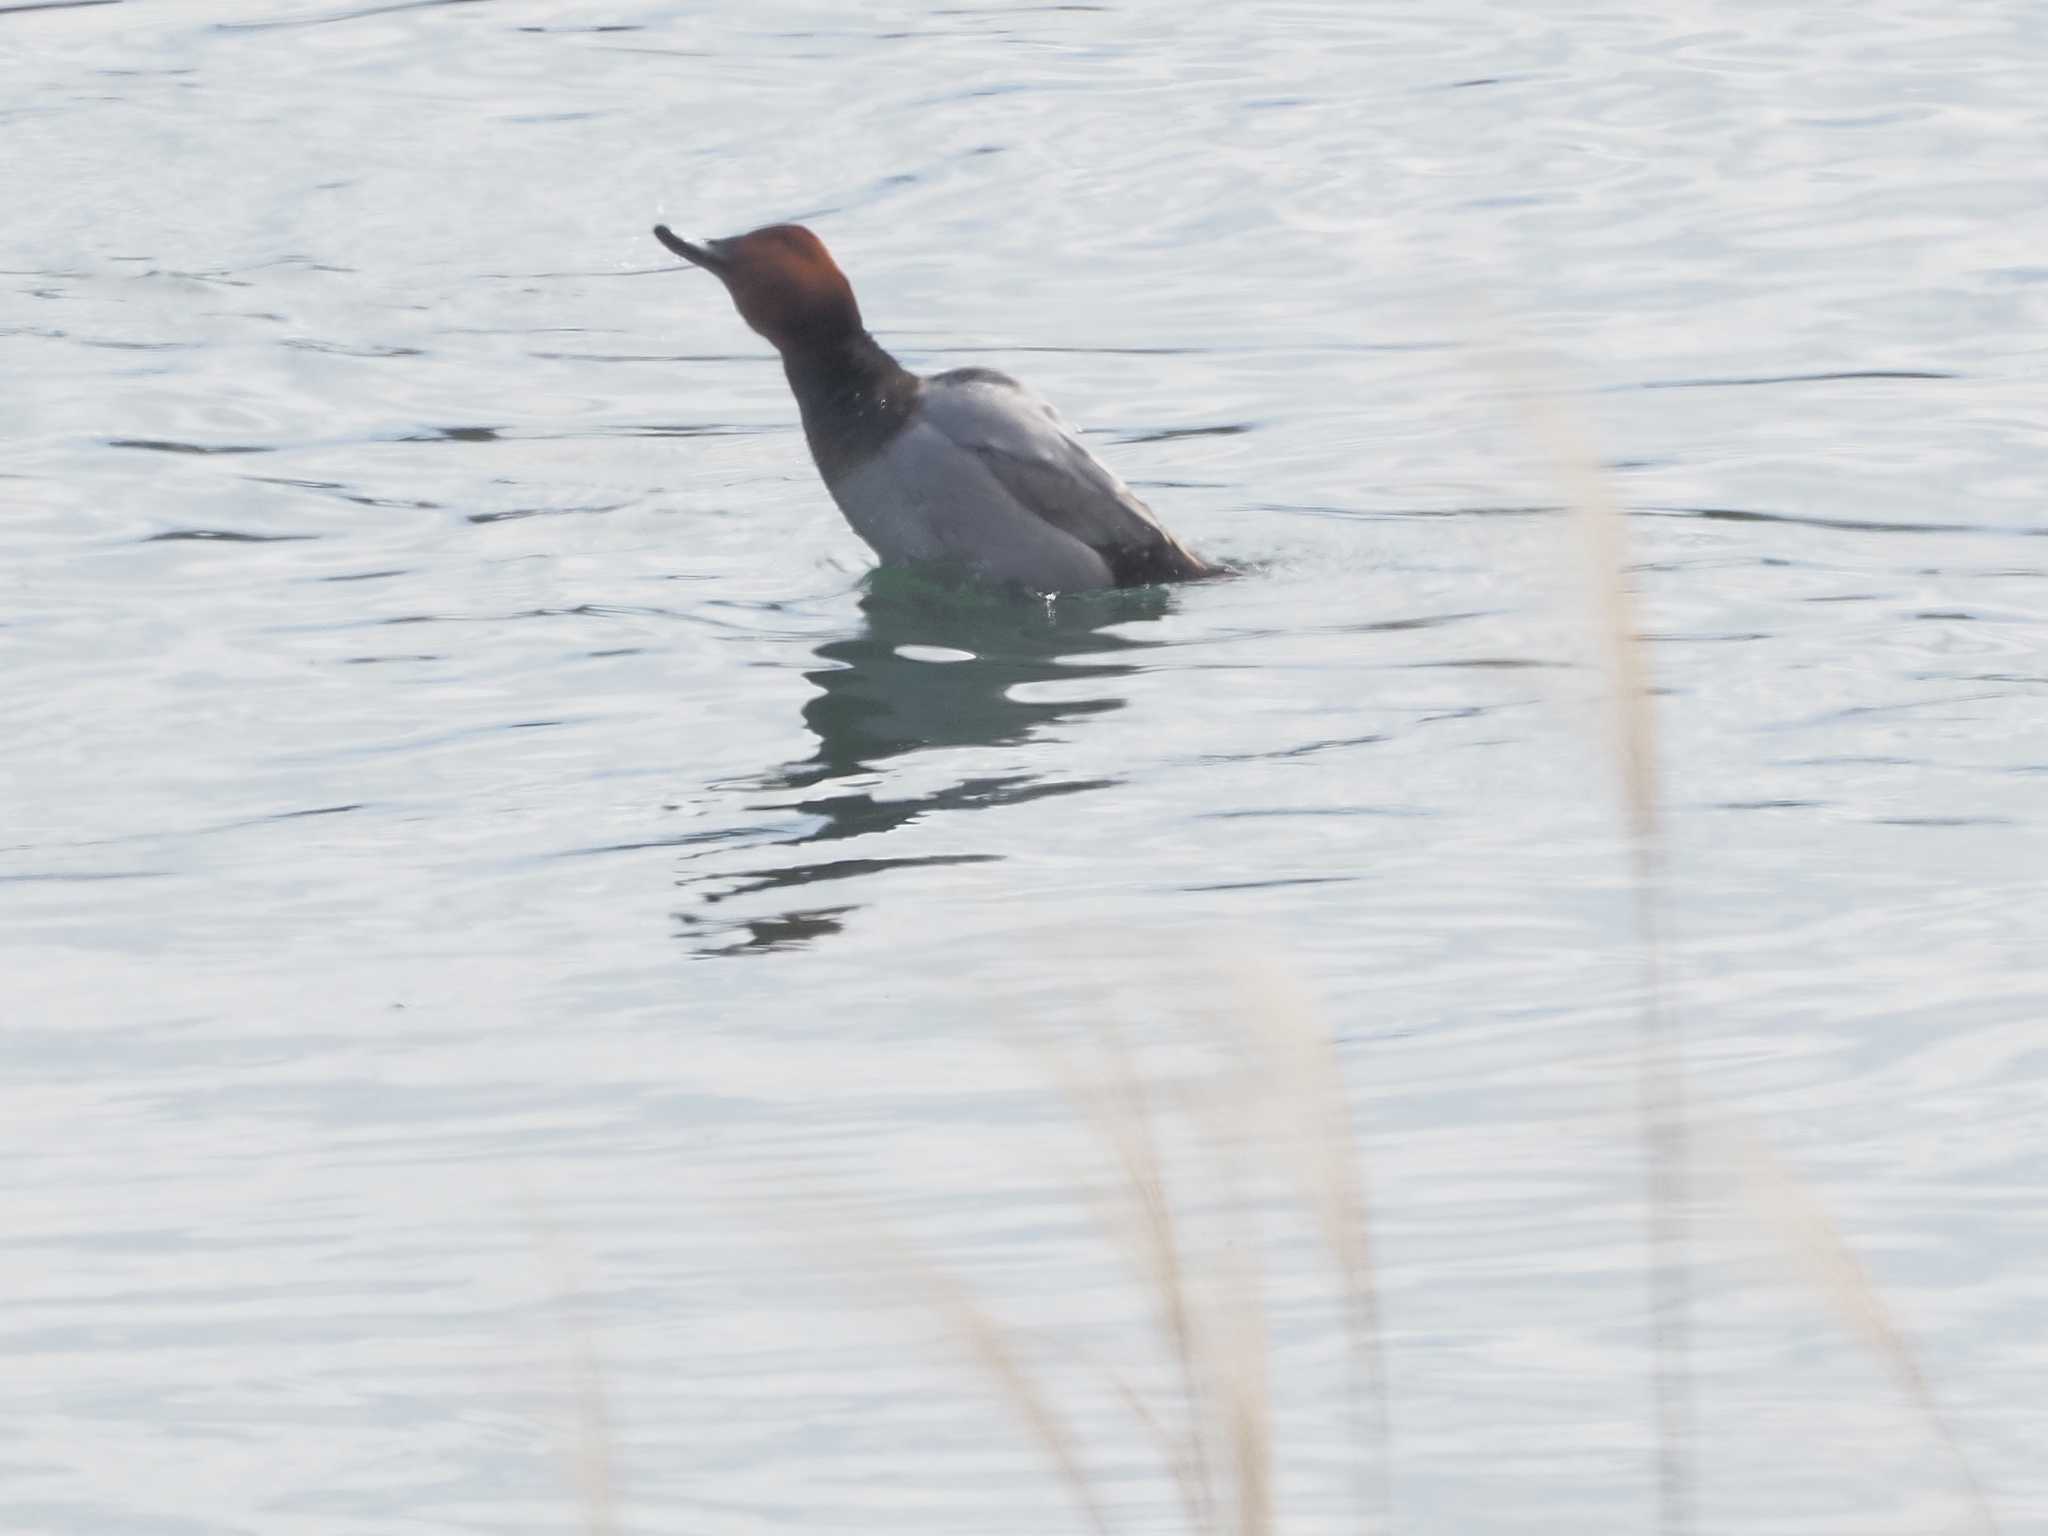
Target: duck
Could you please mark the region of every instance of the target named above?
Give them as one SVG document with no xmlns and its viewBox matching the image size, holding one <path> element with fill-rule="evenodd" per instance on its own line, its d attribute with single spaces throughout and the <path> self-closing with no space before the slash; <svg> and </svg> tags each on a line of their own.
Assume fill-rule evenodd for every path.
<svg viewBox="0 0 2048 1536">
<path fill-rule="evenodd" d="M 815 232 L 787 222 L 724 238 L 687 238 L 657 224 L 652 233 L 669 252 L 719 278 L 743 321 L 778 350 L 816 469 L 847 522 L 884 565 L 964 571 L 972 580 L 1045 594 L 1196 579 L 1224 573 L 1175 537 L 1117 475 L 1094 456 L 1049 403 L 1004 372 L 971 366 L 921 377 L 906 368 L 866 330 L 851 284 Z"/>
</svg>

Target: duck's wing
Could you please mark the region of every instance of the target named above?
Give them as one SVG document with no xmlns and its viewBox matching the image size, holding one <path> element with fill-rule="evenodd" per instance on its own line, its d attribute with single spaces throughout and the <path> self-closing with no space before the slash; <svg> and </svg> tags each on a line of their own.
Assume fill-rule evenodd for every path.
<svg viewBox="0 0 2048 1536">
<path fill-rule="evenodd" d="M 1095 551 L 1109 567 L 1116 584 L 1125 586 L 1211 575 L 1217 570 L 1179 543 L 1118 477 L 1088 452 L 1050 404 L 1005 374 L 984 368 L 964 368 L 926 379 L 921 405 L 924 419 L 958 448 L 976 457 L 1011 497 L 1032 514 Z"/>
</svg>

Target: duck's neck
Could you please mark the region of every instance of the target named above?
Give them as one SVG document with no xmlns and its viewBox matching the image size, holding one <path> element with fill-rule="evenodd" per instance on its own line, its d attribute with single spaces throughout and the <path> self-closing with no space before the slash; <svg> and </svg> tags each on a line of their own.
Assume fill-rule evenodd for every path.
<svg viewBox="0 0 2048 1536">
<path fill-rule="evenodd" d="M 838 337 L 788 348 L 783 353 L 784 370 L 799 407 L 808 444 L 821 472 L 830 483 L 873 457 L 903 428 L 916 402 L 921 382 L 862 329 Z"/>
</svg>

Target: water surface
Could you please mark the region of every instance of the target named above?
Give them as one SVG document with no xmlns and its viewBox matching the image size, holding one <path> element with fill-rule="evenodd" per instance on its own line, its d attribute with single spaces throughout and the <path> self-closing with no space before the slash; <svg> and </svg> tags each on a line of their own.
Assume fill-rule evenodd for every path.
<svg viewBox="0 0 2048 1536">
<path fill-rule="evenodd" d="M 1148 1445 L 1077 1358 L 1135 1351 L 1145 1315 L 1076 1194 L 1090 1160 L 1023 1037 L 1168 1039 L 1267 967 L 1303 986 L 1336 1036 L 1372 1179 L 1395 1403 L 1393 1487 L 1404 1530 L 1643 1529 L 1649 1513 L 1630 898 L 1560 480 L 1528 390 L 1560 391 L 1630 516 L 1666 766 L 1674 983 L 1706 1120 L 1756 1126 L 1855 1247 L 1906 1331 L 2009 1531 L 2048 1528 L 2042 1125 L 2048 683 L 2040 373 L 2048 283 L 2038 7 L 1356 7 L 341 4 L 0 7 L 0 423 L 0 942 L 6 979 L 4 1525 L 16 1532 L 580 1530 L 568 1442 L 579 1337 L 600 1357 L 630 1529 L 1046 1531 L 1079 1518 L 986 1383 L 949 1356 L 881 1246 L 887 1230 L 955 1269 L 1042 1345 L 1125 1530 L 1182 1528 Z M 869 323 L 912 366 L 1010 368 L 1048 395 L 1190 542 L 1247 574 L 1187 589 L 1010 605 L 878 580 L 814 479 L 773 357 L 647 226 L 729 233 L 780 217 L 814 223 L 855 278 Z M 1805 1533 L 1934 1528 L 1950 1474 L 1875 1362 L 1838 1331 L 1709 1148 L 1698 1247 L 1701 1502 L 1708 1527 Z M 1289 1529 L 1351 1529 L 1340 1334 L 1305 1236 L 1271 1236 L 1281 1506 Z M 832 1189 L 850 1235 L 807 1241 L 791 1213 Z"/>
</svg>

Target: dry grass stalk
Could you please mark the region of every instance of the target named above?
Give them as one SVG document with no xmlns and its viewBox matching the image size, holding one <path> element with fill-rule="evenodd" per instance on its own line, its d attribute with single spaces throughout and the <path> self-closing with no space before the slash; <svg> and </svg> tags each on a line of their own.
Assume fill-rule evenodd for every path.
<svg viewBox="0 0 2048 1536">
<path fill-rule="evenodd" d="M 566 1292 L 559 1300 L 568 1318 L 574 1353 L 572 1362 L 576 1424 L 573 1458 L 587 1536 L 619 1536 L 623 1529 L 618 1513 L 618 1485 L 610 1411 L 602 1370 L 587 1320 L 575 1298 Z"/>
<path fill-rule="evenodd" d="M 1554 392 L 1533 384 L 1534 367 L 1504 354 L 1500 366 L 1516 390 L 1532 432 L 1544 450 L 1567 501 L 1578 542 L 1581 583 L 1594 608 L 1593 631 L 1601 663 L 1608 675 L 1612 742 L 1630 832 L 1641 846 L 1653 846 L 1659 832 L 1660 804 L 1655 725 L 1647 650 L 1641 639 L 1635 597 L 1628 578 L 1628 536 L 1626 516 L 1599 459 L 1579 425 Z"/>
<path fill-rule="evenodd" d="M 1673 1536 L 1693 1529 L 1689 1447 L 1692 1431 L 1688 1154 L 1682 1044 L 1664 998 L 1661 922 L 1663 867 L 1656 745 L 1648 660 L 1629 583 L 1626 519 L 1597 457 L 1554 393 L 1525 387 L 1523 397 L 1568 498 L 1579 539 L 1583 575 L 1595 612 L 1598 645 L 1610 685 L 1611 731 L 1630 840 L 1637 925 L 1643 965 L 1643 999 L 1638 1040 L 1638 1104 L 1647 1156 L 1649 1294 L 1660 1529 Z"/>
<path fill-rule="evenodd" d="M 1036 1381 L 1011 1348 L 1007 1331 L 951 1276 L 903 1251 L 901 1256 L 977 1363 L 1024 1423 L 1098 1536 L 1107 1536 L 1107 1525 L 1073 1436 Z"/>
<path fill-rule="evenodd" d="M 1215 1379 L 1224 1443 L 1230 1448 L 1234 1520 L 1232 1536 L 1269 1536 L 1274 1528 L 1269 1354 L 1255 1224 L 1239 1170 L 1226 1174 L 1236 1226 L 1248 1239 L 1227 1246 L 1222 1262 L 1224 1284 L 1217 1355 L 1222 1367 Z"/>
<path fill-rule="evenodd" d="M 1975 1473 L 1947 1421 L 1901 1327 L 1887 1307 L 1864 1266 L 1820 1204 L 1753 1131 L 1736 1126 L 1726 1133 L 1745 1193 L 1825 1301 L 1832 1315 L 1884 1365 L 1901 1396 L 1912 1406 L 1931 1438 L 1945 1448 L 1969 1519 L 1969 1527 L 1985 1536 L 1995 1536 L 1997 1525 Z"/>
<path fill-rule="evenodd" d="M 1112 1037 L 1102 1047 L 1108 1066 L 1095 1082 L 1082 1078 L 1068 1058 L 1055 1056 L 1049 1061 L 1069 1102 L 1084 1113 L 1099 1141 L 1113 1153 L 1119 1177 L 1113 1187 L 1122 1198 L 1101 1211 L 1107 1235 L 1125 1251 L 1155 1309 L 1155 1326 L 1178 1372 L 1182 1396 L 1181 1433 L 1167 1442 L 1167 1457 L 1192 1528 L 1205 1534 L 1215 1530 L 1217 1509 L 1203 1404 L 1208 1400 L 1212 1369 L 1197 1327 L 1197 1314 L 1183 1261 L 1181 1240 L 1155 1132 L 1147 1088 L 1120 1041 Z"/>
<path fill-rule="evenodd" d="M 1100 1044 L 1098 1072 L 1084 1076 L 1067 1057 L 1051 1062 L 1066 1097 L 1082 1112 L 1096 1140 L 1111 1153 L 1116 1174 L 1101 1210 L 1106 1235 L 1122 1252 L 1153 1308 L 1159 1340 L 1177 1375 L 1177 1434 L 1169 1431 L 1165 1447 L 1190 1527 L 1204 1536 L 1266 1536 L 1271 1529 L 1271 1426 L 1256 1223 L 1244 1190 L 1247 1097 L 1239 1087 L 1182 1105 L 1200 1124 L 1198 1142 L 1208 1157 L 1212 1184 L 1221 1191 L 1231 1237 L 1218 1248 L 1226 1257 L 1192 1269 L 1161 1147 L 1151 1087 L 1121 1040 L 1111 1035 Z M 1158 1417 L 1141 1404 L 1135 1411 L 1141 1422 L 1158 1425 Z"/>
<path fill-rule="evenodd" d="M 1640 1098 L 1650 1161 L 1652 1318 L 1655 1331 L 1661 1508 L 1666 1531 L 1690 1529 L 1690 1481 L 1684 1453 L 1690 1435 L 1688 1224 L 1688 1131 L 1681 1042 L 1664 1009 L 1660 920 L 1664 876 L 1654 729 L 1648 663 L 1627 578 L 1626 521 L 1600 465 L 1553 395 L 1524 389 L 1574 510 L 1586 575 L 1594 594 L 1603 654 L 1611 684 L 1616 752 L 1632 841 L 1637 911 L 1644 961 L 1644 1004 L 1639 1063 Z M 1737 1145 L 1753 1201 L 1770 1216 L 1781 1238 L 1802 1261 L 1839 1319 L 1882 1361 L 1951 1461 L 1975 1531 L 1996 1533 L 1988 1503 L 1906 1340 L 1860 1263 L 1821 1209 L 1754 1136 L 1744 1136 Z"/>
<path fill-rule="evenodd" d="M 1292 1154 L 1296 1180 L 1339 1275 L 1352 1362 L 1350 1407 L 1356 1444 L 1356 1490 L 1362 1530 L 1391 1530 L 1390 1448 L 1391 1410 L 1372 1250 L 1363 1156 L 1355 1135 L 1350 1103 L 1333 1037 L 1315 1023 L 1311 1007 L 1292 978 L 1267 965 L 1255 974 L 1244 976 L 1240 1017 L 1259 1026 L 1258 1046 L 1272 1075 L 1265 1098 L 1274 1133 Z"/>
<path fill-rule="evenodd" d="M 1371 1441 L 1372 1512 L 1384 1514 L 1384 1398 L 1363 1186 L 1335 1052 L 1290 992 L 1275 982 L 1230 1030 L 1250 1055 L 1243 1069 L 1209 1081 L 1204 1092 L 1181 1095 L 1178 1110 L 1191 1128 L 1226 1232 L 1207 1262 L 1192 1261 L 1160 1134 L 1159 1089 L 1113 1032 L 1101 1040 L 1094 1069 L 1083 1072 L 1070 1052 L 1044 1051 L 1048 1069 L 1109 1159 L 1113 1172 L 1098 1207 L 1105 1234 L 1121 1253 L 1149 1302 L 1160 1345 L 1174 1372 L 1175 1412 L 1163 1418 L 1122 1376 L 1104 1373 L 1134 1419 L 1159 1443 L 1191 1529 L 1203 1536 L 1269 1536 L 1274 1529 L 1273 1434 L 1269 1368 L 1253 1158 L 1262 1149 L 1288 1152 L 1296 1183 L 1343 1280 L 1353 1354 L 1376 1409 L 1371 1416 L 1353 1401 L 1362 1442 Z M 1100 1524 L 1087 1482 L 1036 1386 L 1002 1346 L 1000 1330 L 951 1284 L 955 1328 L 1061 1470 L 1063 1480 Z"/>
<path fill-rule="evenodd" d="M 874 1218 L 850 1215 L 859 1203 L 825 1186 L 807 1184 L 790 1190 L 791 1210 L 803 1209 L 793 1228 L 809 1244 L 820 1245 L 838 1265 L 879 1280 L 886 1278 L 921 1298 L 926 1312 L 936 1315 L 1024 1426 L 1098 1536 L 1108 1536 L 1108 1527 L 1074 1434 L 1012 1344 L 1013 1332 L 983 1306 L 956 1277 L 923 1257 L 912 1245 Z"/>
<path fill-rule="evenodd" d="M 549 1295 L 561 1319 L 561 1337 L 566 1341 L 573 1407 L 573 1430 L 567 1452 L 587 1536 L 620 1536 L 618 1485 L 611 1420 L 601 1367 L 571 1248 L 549 1219 L 535 1189 L 522 1180 L 518 1187 L 531 1241 L 547 1280 Z"/>
</svg>

